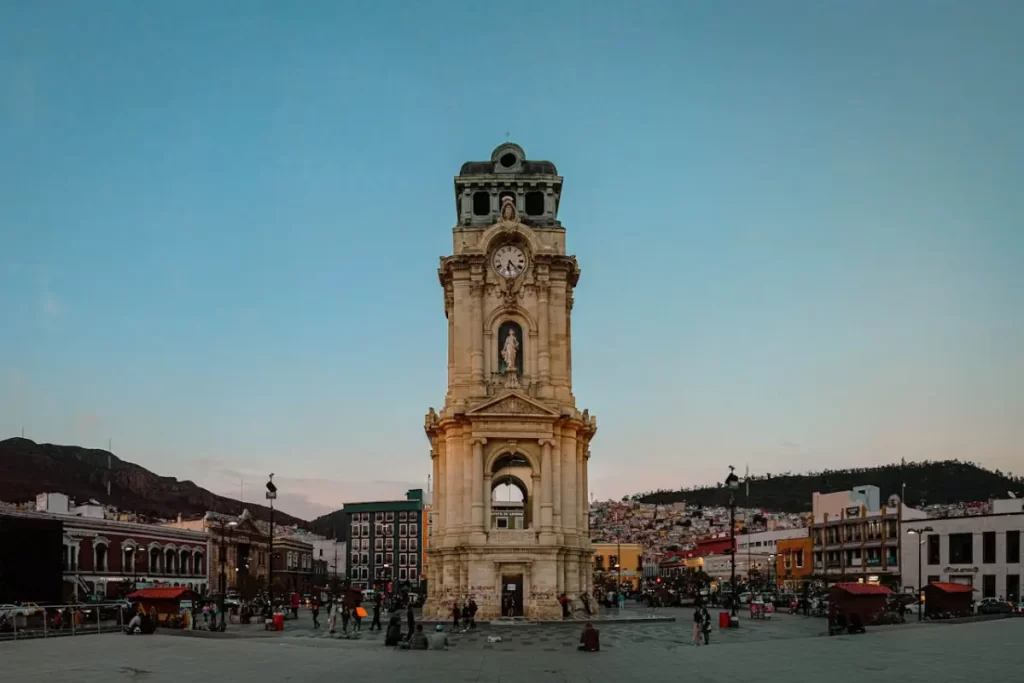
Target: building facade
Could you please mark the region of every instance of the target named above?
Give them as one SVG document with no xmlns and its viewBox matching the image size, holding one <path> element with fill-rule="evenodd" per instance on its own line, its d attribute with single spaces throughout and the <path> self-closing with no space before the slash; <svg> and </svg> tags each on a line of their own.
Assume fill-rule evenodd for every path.
<svg viewBox="0 0 1024 683">
<path fill-rule="evenodd" d="M 354 587 L 399 590 L 419 590 L 422 567 L 423 492 L 420 488 L 407 491 L 407 499 L 403 501 L 386 501 L 345 504 L 344 510 L 349 520 L 350 581 Z"/>
<path fill-rule="evenodd" d="M 643 548 L 640 544 L 630 543 L 593 543 L 593 568 L 596 582 L 606 586 L 619 583 L 630 584 L 634 590 L 638 588 L 643 577 Z"/>
<path fill-rule="evenodd" d="M 921 585 L 937 582 L 962 583 L 975 588 L 974 599 L 1001 597 L 1016 603 L 1021 597 L 1021 532 L 1024 527 L 1024 512 L 1005 513 L 947 518 L 931 518 L 926 520 L 907 522 L 901 525 L 904 536 L 901 564 L 904 569 L 902 585 L 904 591 L 913 593 L 918 590 L 919 575 Z M 930 531 L 909 533 L 911 529 L 919 530 L 930 526 Z"/>
<path fill-rule="evenodd" d="M 775 547 L 775 573 L 776 585 L 780 588 L 793 592 L 802 592 L 806 583 L 811 577 L 813 573 L 812 557 L 813 549 L 813 541 L 805 528 L 803 536 L 795 538 L 779 539 Z"/>
<path fill-rule="evenodd" d="M 876 509 L 870 508 L 880 499 L 876 486 L 861 486 L 849 491 L 826 494 L 815 493 L 813 501 L 814 519 L 810 533 L 813 545 L 813 575 L 829 583 L 852 581 L 883 584 L 893 589 L 899 589 L 901 573 L 901 552 L 903 541 L 900 529 L 904 522 L 924 519 L 928 516 L 924 512 L 905 506 L 895 494 Z"/>
<path fill-rule="evenodd" d="M 183 586 L 204 594 L 209 588 L 207 569 L 210 555 L 209 537 L 206 533 L 165 528 L 159 526 L 55 513 L 2 510 L 0 515 L 28 519 L 49 519 L 59 521 L 64 525 L 61 552 L 65 600 L 83 600 L 88 596 L 104 599 L 122 597 L 137 588 L 153 586 Z"/>
<path fill-rule="evenodd" d="M 165 529 L 190 530 L 207 534 L 210 539 L 210 550 L 208 568 L 209 590 L 214 593 L 237 593 L 249 600 L 260 592 L 266 590 L 269 570 L 269 526 L 253 518 L 247 509 L 237 516 L 208 512 L 201 518 L 188 520 L 181 519 L 161 525 Z"/>
<path fill-rule="evenodd" d="M 578 411 L 572 390 L 571 313 L 580 270 L 575 257 L 566 254 L 565 231 L 557 217 L 563 180 L 551 162 L 529 160 L 520 146 L 507 142 L 494 150 L 489 161 L 464 163 L 455 181 L 457 224 L 453 230 L 453 255 L 441 259 L 439 275 L 448 327 L 448 381 L 443 409 L 429 409 L 425 419 L 435 485 L 426 615 L 447 616 L 454 602 L 472 595 L 479 607 L 479 618 L 498 616 L 504 601 L 511 601 L 516 613 L 531 617 L 557 617 L 561 612 L 556 597 L 564 592 L 575 596 L 589 588 L 592 576 L 587 494 L 587 465 L 597 420 L 586 411 Z M 506 482 L 518 487 L 523 501 L 522 529 L 492 527 L 492 489 Z"/>
<path fill-rule="evenodd" d="M 274 594 L 286 596 L 296 592 L 301 595 L 312 594 L 317 576 L 317 569 L 314 562 L 313 545 L 294 535 L 274 537 L 273 558 L 273 578 Z M 323 570 L 325 566 L 321 561 L 320 566 Z"/>
<path fill-rule="evenodd" d="M 795 539 L 809 539 L 809 533 L 807 528 L 795 528 L 791 529 L 780 529 L 740 534 L 736 535 L 737 549 L 736 561 L 738 574 L 748 578 L 752 569 L 759 573 L 763 579 L 770 583 L 774 583 L 777 579 L 776 568 L 779 543 Z M 808 567 L 810 565 L 808 554 Z"/>
</svg>

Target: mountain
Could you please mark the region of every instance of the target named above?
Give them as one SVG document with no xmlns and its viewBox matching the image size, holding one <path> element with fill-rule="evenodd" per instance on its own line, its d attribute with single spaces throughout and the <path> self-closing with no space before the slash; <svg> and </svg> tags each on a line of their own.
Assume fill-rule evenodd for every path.
<svg viewBox="0 0 1024 683">
<path fill-rule="evenodd" d="M 0 500 L 15 503 L 33 500 L 39 492 L 61 492 L 81 503 L 90 499 L 153 519 L 175 519 L 179 513 L 188 519 L 212 511 L 229 514 L 240 514 L 245 507 L 256 519 L 269 520 L 269 508 L 216 495 L 190 481 L 179 481 L 175 478 L 159 476 L 140 466 L 123 460 L 105 450 L 37 443 L 23 438 L 11 438 L 0 442 Z M 308 527 L 304 521 L 275 509 L 275 523 Z M 106 494 L 108 480 L 110 485 L 110 495 Z"/>
<path fill-rule="evenodd" d="M 994 498 L 1005 498 L 1008 491 L 1019 492 L 1024 486 L 1024 479 L 998 470 L 990 471 L 974 463 L 953 460 L 937 462 L 907 463 L 868 468 L 823 471 L 815 473 L 754 476 L 742 480 L 735 497 L 738 505 L 779 512 L 810 512 L 813 492 L 826 493 L 847 490 L 860 485 L 874 485 L 879 487 L 883 502 L 891 493 L 900 494 L 905 483 L 905 502 L 912 507 L 928 504 L 945 504 L 984 501 Z M 728 504 L 729 490 L 720 483 L 714 487 L 655 491 L 636 495 L 631 498 L 644 503 L 664 504 L 678 502 L 719 506 Z"/>
</svg>

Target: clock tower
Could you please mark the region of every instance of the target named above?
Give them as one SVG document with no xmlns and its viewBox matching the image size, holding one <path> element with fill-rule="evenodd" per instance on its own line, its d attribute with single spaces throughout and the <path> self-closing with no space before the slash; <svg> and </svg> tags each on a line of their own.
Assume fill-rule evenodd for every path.
<svg viewBox="0 0 1024 683">
<path fill-rule="evenodd" d="M 433 464 L 434 498 L 429 546 L 427 616 L 443 617 L 471 598 L 477 603 L 479 619 L 513 615 L 537 618 L 560 617 L 559 594 L 575 601 L 591 586 L 591 555 L 587 477 L 589 445 L 596 431 L 596 417 L 577 409 L 572 389 L 571 318 L 574 290 L 581 273 L 575 257 L 566 254 L 565 230 L 557 218 L 563 180 L 552 162 L 528 160 L 520 146 L 507 142 L 494 150 L 489 161 L 464 163 L 454 182 L 457 224 L 453 230 L 453 255 L 441 258 L 438 272 L 448 324 L 447 355 L 448 385 L 442 410 L 429 409 L 424 422 Z M 495 489 L 510 492 L 503 501 L 494 496 Z"/>
</svg>

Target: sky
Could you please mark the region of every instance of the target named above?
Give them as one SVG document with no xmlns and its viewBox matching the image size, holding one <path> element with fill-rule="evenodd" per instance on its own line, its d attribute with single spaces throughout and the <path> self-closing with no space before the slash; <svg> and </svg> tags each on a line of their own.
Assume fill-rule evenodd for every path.
<svg viewBox="0 0 1024 683">
<path fill-rule="evenodd" d="M 358 500 L 402 497 L 407 488 L 425 486 L 431 467 L 422 417 L 444 403 L 447 328 L 436 270 L 456 220 L 452 179 L 464 161 L 485 159 L 508 138 L 533 158 L 552 160 L 565 178 L 560 217 L 582 269 L 573 319 L 574 394 L 600 421 L 590 460 L 591 493 L 599 500 L 659 488 L 714 484 L 733 466 L 759 475 L 955 457 L 1018 473 L 1024 470 L 1024 257 L 1024 3 L 927 0 L 836 2 L 397 2 L 0 2 L 0 436 L 104 448 L 161 474 L 191 480 L 222 494 L 257 499 L 266 474 L 275 472 L 281 509 L 307 519 Z"/>
</svg>

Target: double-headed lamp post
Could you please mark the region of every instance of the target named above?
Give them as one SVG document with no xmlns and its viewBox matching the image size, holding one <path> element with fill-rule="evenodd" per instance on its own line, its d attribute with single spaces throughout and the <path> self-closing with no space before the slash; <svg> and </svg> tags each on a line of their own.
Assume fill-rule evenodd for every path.
<svg viewBox="0 0 1024 683">
<path fill-rule="evenodd" d="M 731 601 L 731 614 L 734 618 L 738 613 L 736 585 L 736 569 L 735 565 L 736 555 L 735 528 L 735 492 L 739 486 L 739 479 L 734 473 L 734 466 L 729 466 L 730 472 L 725 481 L 726 485 L 729 490 L 730 522 L 730 530 L 731 578 L 730 585 L 732 594 Z"/>
<path fill-rule="evenodd" d="M 933 527 L 928 526 L 916 528 L 909 528 L 906 533 L 921 536 L 918 543 L 918 576 L 917 580 L 918 600 L 917 609 L 918 617 L 918 621 L 922 621 L 923 617 L 924 597 L 922 582 L 922 547 L 926 540 L 923 536 L 924 533 L 933 531 Z"/>
<path fill-rule="evenodd" d="M 274 474 L 271 473 L 266 484 L 266 498 L 269 502 L 270 508 L 270 531 L 268 541 L 268 580 L 267 587 L 268 603 L 273 611 L 273 566 L 274 554 L 273 550 L 274 528 L 274 501 L 277 496 L 277 488 L 273 481 Z"/>
</svg>

